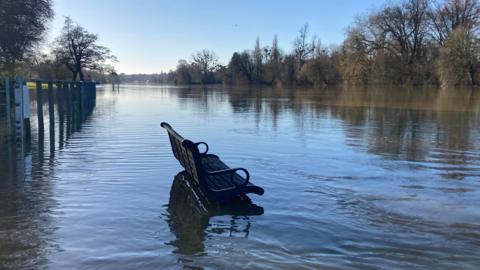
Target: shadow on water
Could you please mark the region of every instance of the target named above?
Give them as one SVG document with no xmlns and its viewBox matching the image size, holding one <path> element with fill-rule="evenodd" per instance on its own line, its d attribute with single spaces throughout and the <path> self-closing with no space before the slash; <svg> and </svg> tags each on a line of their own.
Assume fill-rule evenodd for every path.
<svg viewBox="0 0 480 270">
<path fill-rule="evenodd" d="M 174 253 L 182 255 L 200 255 L 205 252 L 205 241 L 209 234 L 223 235 L 226 234 L 230 237 L 248 237 L 251 224 L 248 219 L 249 216 L 256 216 L 261 215 L 265 212 L 263 208 L 252 203 L 248 196 L 238 197 L 229 203 L 220 205 L 209 200 L 191 177 L 190 178 L 184 170 L 175 176 L 170 193 L 170 198 L 168 206 L 169 217 L 168 222 L 171 231 L 175 235 L 176 239 L 168 243 L 175 248 Z M 230 221 L 226 227 L 216 228 L 211 228 L 210 220 L 217 216 L 230 216 Z M 243 220 L 247 222 L 238 222 Z"/>
</svg>

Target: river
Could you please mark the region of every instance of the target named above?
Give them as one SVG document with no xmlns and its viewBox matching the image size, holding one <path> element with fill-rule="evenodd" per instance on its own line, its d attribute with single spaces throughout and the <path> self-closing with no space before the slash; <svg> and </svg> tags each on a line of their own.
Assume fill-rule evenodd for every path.
<svg viewBox="0 0 480 270">
<path fill-rule="evenodd" d="M 207 87 L 147 86 L 123 85 L 118 93 L 109 87 L 99 88 L 95 108 L 90 116 L 70 134 L 60 132 L 56 122 L 55 139 L 50 145 L 49 129 L 41 142 L 32 116 L 32 144 L 23 156 L 16 155 L 6 144 L 0 147 L 0 269 L 347 269 L 480 269 L 480 91 L 469 89 L 390 88 L 341 88 L 309 89 L 211 86 Z M 158 125 L 163 121 L 168 122 L 187 139 L 209 142 L 211 152 L 217 154 L 230 166 L 248 168 L 252 182 L 266 189 L 263 196 L 250 195 L 253 202 L 264 209 L 263 215 L 245 216 L 225 213 L 208 217 L 207 221 L 189 220 L 182 227 L 171 215 L 169 200 L 173 179 L 182 169 L 171 153 L 167 133 Z M 45 124 L 48 128 L 48 111 L 45 107 Z"/>
</svg>

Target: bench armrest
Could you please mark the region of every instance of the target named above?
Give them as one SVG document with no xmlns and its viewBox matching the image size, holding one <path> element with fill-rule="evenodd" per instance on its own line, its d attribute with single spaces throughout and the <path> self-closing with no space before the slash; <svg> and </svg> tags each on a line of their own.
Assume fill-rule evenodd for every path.
<svg viewBox="0 0 480 270">
<path fill-rule="evenodd" d="M 200 145 L 205 145 L 206 149 L 203 153 L 201 153 L 199 154 L 206 155 L 208 153 L 209 147 L 207 143 L 203 142 L 198 142 L 194 144 L 198 147 Z"/>
<path fill-rule="evenodd" d="M 227 169 L 223 170 L 211 171 L 207 172 L 208 175 L 212 175 L 230 174 L 232 178 L 235 172 L 236 173 L 238 171 L 242 171 L 244 172 L 246 176 L 246 180 L 241 184 L 238 185 L 234 183 L 237 186 L 244 186 L 248 184 L 249 182 L 250 177 L 249 173 L 246 169 L 242 168 L 235 168 L 233 169 Z"/>
</svg>

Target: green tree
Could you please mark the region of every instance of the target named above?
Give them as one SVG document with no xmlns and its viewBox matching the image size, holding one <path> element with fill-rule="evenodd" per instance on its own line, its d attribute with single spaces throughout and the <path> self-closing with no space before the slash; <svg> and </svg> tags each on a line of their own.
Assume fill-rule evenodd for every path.
<svg viewBox="0 0 480 270">
<path fill-rule="evenodd" d="M 3 72 L 10 76 L 14 76 L 18 63 L 24 60 L 27 54 L 33 52 L 35 48 L 43 38 L 47 22 L 53 17 L 52 0 L 0 0 L 0 72 Z"/>
<path fill-rule="evenodd" d="M 228 66 L 230 81 L 234 84 L 238 84 L 251 83 L 254 81 L 255 71 L 254 64 L 248 52 L 245 51 L 241 53 L 234 52 Z"/>
<path fill-rule="evenodd" d="M 191 67 L 187 62 L 187 61 L 182 59 L 178 61 L 177 69 L 176 70 L 175 83 L 178 84 L 192 84 L 193 82 L 191 71 Z"/>
</svg>

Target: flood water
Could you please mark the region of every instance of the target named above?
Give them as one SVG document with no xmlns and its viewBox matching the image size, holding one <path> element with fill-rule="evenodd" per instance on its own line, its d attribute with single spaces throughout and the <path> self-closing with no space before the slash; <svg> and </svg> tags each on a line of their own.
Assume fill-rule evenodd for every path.
<svg viewBox="0 0 480 270">
<path fill-rule="evenodd" d="M 211 87 L 122 86 L 118 93 L 107 87 L 98 90 L 95 110 L 73 133 L 60 136 L 59 123 L 51 142 L 48 126 L 48 109 L 44 107 L 46 132 L 40 143 L 34 115 L 32 119 L 32 145 L 22 157 L 3 144 L 0 154 L 0 269 L 338 269 L 480 269 L 480 90 L 438 89 L 279 89 Z M 252 182 L 266 189 L 264 196 L 251 195 L 253 202 L 264 209 L 264 214 L 248 216 L 227 213 L 209 216 L 206 221 L 191 218 L 184 222 L 171 214 L 169 203 L 172 182 L 182 169 L 172 154 L 166 133 L 158 124 L 167 121 L 186 138 L 209 143 L 211 152 L 217 154 L 230 166 L 249 168 Z"/>
</svg>

